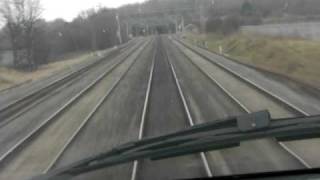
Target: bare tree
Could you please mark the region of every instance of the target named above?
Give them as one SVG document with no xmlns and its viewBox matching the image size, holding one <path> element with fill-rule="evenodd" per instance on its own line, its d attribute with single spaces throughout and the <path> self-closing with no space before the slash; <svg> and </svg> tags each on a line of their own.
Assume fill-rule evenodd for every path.
<svg viewBox="0 0 320 180">
<path fill-rule="evenodd" d="M 17 6 L 11 2 L 7 0 L 6 0 L 2 2 L 0 12 L 3 18 L 5 19 L 6 23 L 6 27 L 8 31 L 7 31 L 9 35 L 11 44 L 11 47 L 13 51 L 14 63 L 16 66 L 18 63 L 18 52 L 20 48 L 19 47 L 19 40 L 21 36 L 22 32 L 22 20 L 20 15 L 17 14 L 20 12 L 13 12 L 13 6 Z"/>
<path fill-rule="evenodd" d="M 39 19 L 41 15 L 42 9 L 39 0 L 3 0 L 0 9 L 0 15 L 5 19 L 7 31 L 10 38 L 11 45 L 13 53 L 14 60 L 14 64 L 17 65 L 25 59 L 32 67 L 34 65 L 33 56 L 34 50 L 35 28 L 35 24 Z"/>
<path fill-rule="evenodd" d="M 35 25 L 36 23 L 39 19 L 41 15 L 42 10 L 39 0 L 19 0 L 23 2 L 24 2 L 26 6 L 25 11 L 25 15 L 23 23 L 25 32 L 25 40 L 26 54 L 26 58 L 30 64 L 34 66 L 34 56 L 35 48 L 34 50 L 35 44 L 36 32 L 35 29 L 36 29 Z"/>
</svg>

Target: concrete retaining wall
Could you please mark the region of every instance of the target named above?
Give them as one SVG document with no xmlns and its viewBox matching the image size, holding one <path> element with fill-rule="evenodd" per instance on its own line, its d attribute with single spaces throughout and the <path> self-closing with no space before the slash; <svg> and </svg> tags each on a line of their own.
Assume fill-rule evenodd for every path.
<svg viewBox="0 0 320 180">
<path fill-rule="evenodd" d="M 315 40 L 320 40 L 320 22 L 310 22 L 306 23 L 302 23 L 284 24 L 272 24 L 253 26 L 243 26 L 241 29 L 242 32 L 249 33 L 254 33 L 264 35 L 268 35 L 280 37 L 295 37 L 308 39 Z"/>
</svg>

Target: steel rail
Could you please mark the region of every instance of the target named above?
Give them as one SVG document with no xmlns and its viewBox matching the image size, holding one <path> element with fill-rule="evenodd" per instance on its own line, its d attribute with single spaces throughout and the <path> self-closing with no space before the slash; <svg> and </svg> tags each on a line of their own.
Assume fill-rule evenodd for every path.
<svg viewBox="0 0 320 180">
<path fill-rule="evenodd" d="M 244 111 L 247 113 L 251 113 L 253 111 L 250 111 L 248 107 L 247 107 L 238 99 L 230 93 L 227 89 L 223 87 L 221 83 L 219 83 L 216 79 L 206 72 L 191 60 L 192 59 L 188 56 L 178 47 L 178 48 L 186 58 L 187 59 L 201 72 L 209 79 L 215 84 L 229 97 Z M 291 149 L 282 142 L 279 142 L 275 140 L 279 145 L 281 147 L 293 157 L 297 160 L 305 167 L 309 169 L 313 167 L 308 163 L 301 157 L 297 154 Z M 186 48 L 190 49 L 189 47 Z M 208 60 L 207 58 L 204 59 Z M 213 62 L 211 61 L 210 61 L 208 62 Z M 179 43 L 181 44 L 180 41 Z M 178 42 L 177 40 L 176 42 Z M 186 47 L 185 45 L 184 47 Z M 229 72 L 228 70 L 227 72 Z"/>
<path fill-rule="evenodd" d="M 5 126 L 21 116 L 22 115 L 49 98 L 54 96 L 54 95 L 58 94 L 60 90 L 64 88 L 65 86 L 69 86 L 74 83 L 77 79 L 82 77 L 82 75 L 86 75 L 85 74 L 81 74 L 81 76 L 78 76 L 76 78 L 72 79 L 64 84 L 60 86 L 57 87 L 50 92 L 47 93 L 43 96 L 38 99 L 36 99 L 30 104 L 26 107 L 22 107 L 24 108 L 18 110 L 13 114 L 9 116 L 5 116 L 7 117 L 3 119 L 5 120 L 0 121 L 0 128 L 4 127 Z"/>
<path fill-rule="evenodd" d="M 153 77 L 155 60 L 157 48 L 155 48 L 150 71 L 149 76 L 147 88 L 145 95 L 145 98 L 142 112 L 141 119 L 140 123 L 139 130 L 138 140 L 141 140 L 143 138 L 143 134 L 144 130 L 146 117 L 148 104 L 149 104 L 150 92 L 151 90 Z M 134 161 L 130 180 L 136 180 L 137 173 L 138 167 L 138 165 L 139 161 L 135 160 L 137 161 Z"/>
<path fill-rule="evenodd" d="M 226 71 L 230 73 L 234 76 L 243 81 L 249 84 L 253 87 L 266 95 L 270 96 L 279 102 L 283 104 L 289 108 L 302 115 L 306 116 L 310 116 L 311 114 L 302 109 L 288 101 L 279 96 L 272 92 L 266 89 L 260 85 L 245 77 L 219 62 L 214 61 L 210 59 L 204 55 L 190 47 L 180 40 L 176 40 L 176 39 L 174 40 L 190 50 L 203 58 L 208 61 L 212 63 Z M 227 57 L 223 56 L 223 57 L 228 59 Z M 219 54 L 213 53 L 217 55 Z"/>
<path fill-rule="evenodd" d="M 169 58 L 166 48 L 165 49 L 165 53 L 164 53 L 168 62 L 170 66 L 171 71 L 175 81 L 175 84 L 178 90 L 181 100 L 182 101 L 185 112 L 188 118 L 189 124 L 190 126 L 194 126 L 195 124 L 190 112 L 189 108 L 187 103 L 183 92 L 179 82 L 178 78 L 176 74 L 175 69 Z M 206 172 L 208 177 L 213 177 L 213 174 L 208 162 L 207 158 L 204 152 L 202 152 L 200 153 L 201 159 L 202 161 Z"/>
<path fill-rule="evenodd" d="M 56 111 L 49 117 L 36 127 L 29 133 L 23 138 L 20 140 L 7 151 L 3 154 L 0 157 L 0 163 L 4 163 L 2 162 L 9 157 L 13 152 L 17 151 L 19 147 L 20 147 L 24 144 L 29 140 L 35 136 L 48 125 L 69 107 L 81 97 L 98 83 L 106 76 L 111 73 L 114 69 L 124 62 L 131 54 L 129 52 L 127 56 L 120 61 L 115 64 L 114 64 L 106 71 L 102 74 L 96 79 L 77 94 Z M 144 46 L 139 47 L 141 48 L 137 48 L 134 50 L 138 50 L 140 51 L 142 50 Z M 147 43 L 143 44 L 146 45 Z"/>
<path fill-rule="evenodd" d="M 101 106 L 107 99 L 118 85 L 119 85 L 121 80 L 123 80 L 130 70 L 134 65 L 137 60 L 141 54 L 141 51 L 140 53 L 134 60 L 126 70 L 119 78 L 119 79 L 114 82 L 111 87 L 106 93 L 94 107 L 92 110 L 80 125 L 64 145 L 59 152 L 50 163 L 48 166 L 42 173 L 46 173 L 53 168 L 66 150 L 75 139 L 80 132 L 92 118 L 97 111 Z"/>
<path fill-rule="evenodd" d="M 30 92 L 24 96 L 9 103 L 4 106 L 6 107 L 1 108 L 0 111 L 1 123 L 0 126 L 3 126 L 13 119 L 14 119 L 20 116 L 34 106 L 45 100 L 43 98 L 42 101 L 38 101 L 34 104 L 34 99 L 38 97 L 42 98 L 43 97 L 44 97 L 49 93 L 60 87 L 61 87 L 67 82 L 74 80 L 81 75 L 87 72 L 91 69 L 97 66 L 103 62 L 106 57 L 103 57 L 93 62 L 83 66 L 76 70 L 70 72 L 63 76 L 52 81 L 48 84 L 43 87 L 34 90 Z M 111 54 L 115 52 L 117 50 L 124 48 L 124 49 L 128 48 L 128 44 L 127 43 L 124 47 L 118 48 L 110 52 Z M 8 118 L 10 119 L 3 122 L 2 123 L 1 121 Z M 14 113 L 14 118 L 10 118 L 13 113 Z M 29 106 L 25 108 L 25 104 L 29 104 Z"/>
</svg>

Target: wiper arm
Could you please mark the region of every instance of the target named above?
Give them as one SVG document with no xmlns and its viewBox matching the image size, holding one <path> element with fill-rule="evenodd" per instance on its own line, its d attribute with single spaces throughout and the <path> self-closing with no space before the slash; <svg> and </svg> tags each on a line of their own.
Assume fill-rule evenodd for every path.
<svg viewBox="0 0 320 180">
<path fill-rule="evenodd" d="M 240 142 L 250 140 L 272 137 L 279 141 L 287 141 L 314 138 L 320 136 L 320 115 L 316 116 L 301 117 L 295 118 L 271 119 L 270 115 L 268 111 L 261 111 L 236 117 L 232 117 L 194 126 L 183 131 L 178 132 L 158 137 L 145 139 L 138 141 L 125 144 L 117 147 L 105 153 L 85 159 L 65 167 L 50 172 L 46 175 L 38 177 L 34 179 L 53 179 L 60 178 L 67 179 L 74 176 L 95 170 L 119 164 L 130 162 L 135 160 L 146 159 L 156 160 L 184 155 L 239 146 Z"/>
</svg>

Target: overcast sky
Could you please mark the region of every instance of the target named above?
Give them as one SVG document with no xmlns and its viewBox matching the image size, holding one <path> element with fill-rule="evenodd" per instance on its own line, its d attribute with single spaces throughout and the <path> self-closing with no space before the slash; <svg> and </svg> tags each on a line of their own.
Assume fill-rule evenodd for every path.
<svg viewBox="0 0 320 180">
<path fill-rule="evenodd" d="M 118 7 L 122 5 L 131 3 L 142 2 L 146 0 L 41 0 L 41 3 L 44 9 L 43 16 L 46 20 L 53 20 L 57 18 L 62 18 L 68 21 L 70 21 L 74 18 L 82 11 L 100 5 L 113 8 Z"/>
</svg>

